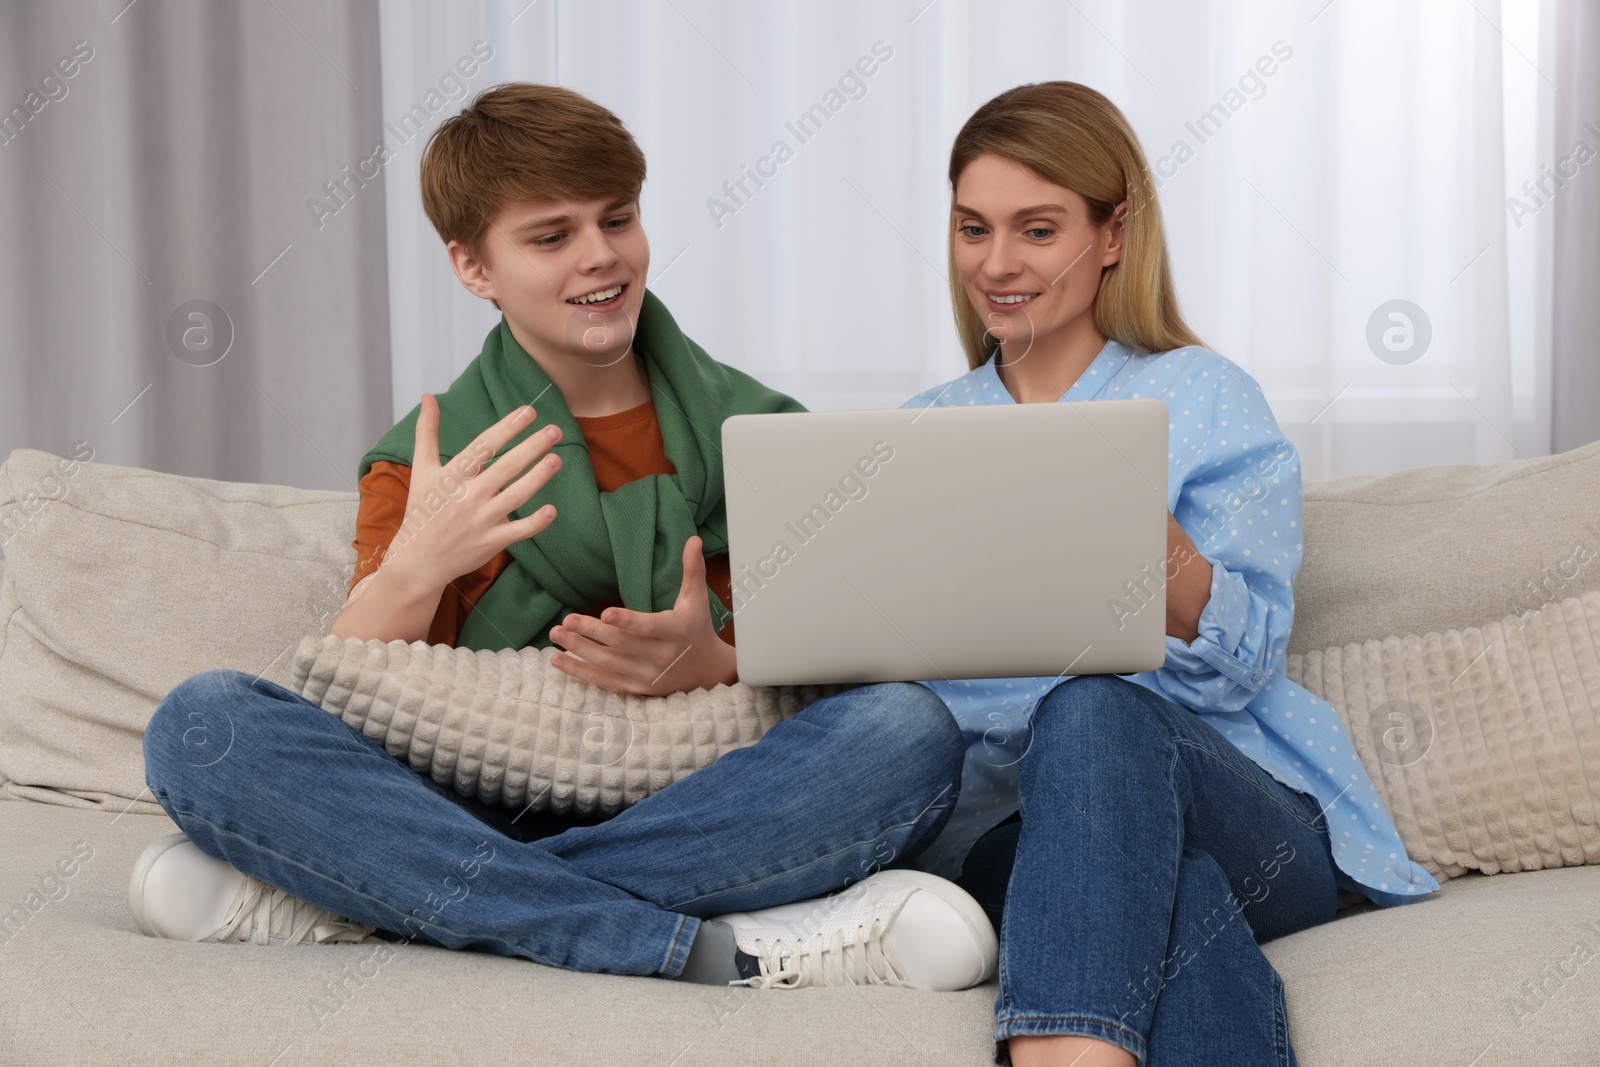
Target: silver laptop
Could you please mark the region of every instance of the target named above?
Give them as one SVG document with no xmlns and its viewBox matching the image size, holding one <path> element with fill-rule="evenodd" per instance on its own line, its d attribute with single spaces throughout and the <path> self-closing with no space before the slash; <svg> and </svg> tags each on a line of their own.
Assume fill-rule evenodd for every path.
<svg viewBox="0 0 1600 1067">
<path fill-rule="evenodd" d="M 722 425 L 722 441 L 739 677 L 758 685 L 1134 673 L 1159 668 L 1165 662 L 1167 525 L 1168 411 L 1162 400 L 1149 399 L 731 416 Z"/>
</svg>

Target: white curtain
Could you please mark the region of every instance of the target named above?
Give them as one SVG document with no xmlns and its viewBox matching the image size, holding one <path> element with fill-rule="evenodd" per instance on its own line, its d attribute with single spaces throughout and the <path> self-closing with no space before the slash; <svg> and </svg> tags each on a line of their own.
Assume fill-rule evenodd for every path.
<svg viewBox="0 0 1600 1067">
<path fill-rule="evenodd" d="M 1069 78 L 1100 89 L 1125 111 L 1156 167 L 1181 307 L 1206 344 L 1256 376 L 1312 479 L 1385 472 L 1428 463 L 1483 463 L 1550 452 L 1554 212 L 1520 191 L 1571 151 L 1554 141 L 1556 0 L 1390 3 L 1385 0 L 1276 0 L 1015 2 L 800 0 L 470 0 L 446 5 L 385 0 L 380 6 L 385 117 L 407 111 L 479 42 L 494 55 L 471 89 L 504 80 L 554 81 L 586 93 L 620 114 L 650 162 L 642 213 L 652 247 L 651 286 L 707 351 L 820 410 L 896 406 L 917 391 L 963 372 L 944 276 L 950 142 L 968 114 L 995 93 L 1024 82 Z M 498 313 L 460 288 L 421 209 L 415 177 L 420 140 L 389 167 L 388 240 L 395 415 L 446 384 L 473 357 Z M 1559 194 L 1595 198 L 1593 174 Z"/>
</svg>

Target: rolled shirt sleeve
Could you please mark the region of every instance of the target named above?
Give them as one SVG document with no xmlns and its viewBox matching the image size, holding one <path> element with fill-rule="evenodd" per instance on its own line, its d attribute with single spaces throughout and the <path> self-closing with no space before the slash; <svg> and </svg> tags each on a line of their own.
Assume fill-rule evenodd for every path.
<svg viewBox="0 0 1600 1067">
<path fill-rule="evenodd" d="M 1165 664 L 1154 673 L 1157 682 L 1172 698 L 1196 710 L 1227 712 L 1242 710 L 1283 667 L 1293 618 L 1292 583 L 1302 560 L 1300 464 L 1296 450 L 1279 429 L 1257 384 L 1245 374 L 1234 374 L 1226 389 L 1217 389 L 1211 414 L 1215 429 L 1180 489 L 1174 516 L 1213 568 L 1209 597 L 1198 620 L 1198 636 L 1191 642 L 1167 635 Z"/>
<path fill-rule="evenodd" d="M 1156 674 L 1160 685 L 1175 699 L 1191 707 L 1222 711 L 1241 710 L 1264 686 L 1270 673 L 1271 643 L 1262 638 L 1269 632 L 1268 621 L 1275 608 L 1261 596 L 1252 593 L 1241 576 L 1228 570 L 1222 562 L 1213 559 L 1210 598 L 1200 614 L 1197 637 L 1190 643 L 1169 635 L 1166 639 L 1166 661 Z"/>
</svg>

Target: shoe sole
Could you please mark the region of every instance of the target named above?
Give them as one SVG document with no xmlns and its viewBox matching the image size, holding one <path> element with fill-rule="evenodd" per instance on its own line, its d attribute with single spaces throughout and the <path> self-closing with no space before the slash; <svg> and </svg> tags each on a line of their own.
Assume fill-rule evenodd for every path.
<svg viewBox="0 0 1600 1067">
<path fill-rule="evenodd" d="M 983 954 L 983 965 L 979 978 L 963 988 L 971 988 L 984 982 L 996 974 L 998 963 L 998 937 L 986 913 L 976 899 L 956 884 L 946 879 L 926 872 L 897 868 L 878 872 L 872 877 L 878 881 L 893 882 L 913 886 L 931 893 L 956 909 L 980 946 Z"/>
<path fill-rule="evenodd" d="M 154 863 L 169 849 L 188 840 L 185 834 L 179 832 L 166 835 L 151 844 L 139 858 L 130 876 L 128 892 L 128 903 L 136 926 L 145 936 L 158 937 L 162 936 L 146 919 L 143 904 L 144 884 Z"/>
</svg>

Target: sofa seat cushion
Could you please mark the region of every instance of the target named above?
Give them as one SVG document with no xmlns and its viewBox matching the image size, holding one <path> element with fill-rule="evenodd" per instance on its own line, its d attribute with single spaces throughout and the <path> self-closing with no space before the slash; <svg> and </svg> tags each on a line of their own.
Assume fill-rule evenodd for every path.
<svg viewBox="0 0 1600 1067">
<path fill-rule="evenodd" d="M 1438 894 L 1394 909 L 1371 906 L 1325 925 L 1268 943 L 1263 950 L 1286 981 L 1295 1049 L 1302 1067 L 1369 1067 L 1399 1063 L 1412 1067 L 1488 1067 L 1494 1065 L 1595 1064 L 1600 1040 L 1600 871 L 1592 866 L 1488 876 L 1475 871 L 1445 883 Z"/>
<path fill-rule="evenodd" d="M 139 935 L 125 904 L 128 872 L 143 847 L 174 827 L 166 817 L 5 801 L 0 805 L 0 906 L 10 910 L 0 920 L 0 1062 L 167 1067 L 174 1062 L 240 1065 L 447 1063 L 467 1062 L 716 1065 L 797 1065 L 851 1063 L 986 1064 L 996 985 L 946 995 L 894 989 L 728 990 L 641 978 L 566 972 L 515 959 L 415 945 L 259 946 L 177 943 Z M 1600 960 L 1577 964 L 1576 945 L 1600 957 L 1600 870 L 1588 868 L 1454 879 L 1425 901 L 1394 909 L 1369 908 L 1264 946 L 1287 984 L 1292 1032 L 1301 1067 L 1360 1067 L 1401 1062 L 1416 1067 L 1587 1062 L 1600 1043 Z"/>
<path fill-rule="evenodd" d="M 126 900 L 129 873 L 138 854 L 154 839 L 175 829 L 169 818 L 0 800 L 0 907 L 22 906 L 52 872 L 60 889 L 18 928 L 0 918 L 0 1062 L 119 1067 L 340 1065 L 344 1067 L 479 1063 L 793 1067 L 815 1063 L 915 1063 L 969 1065 L 987 1062 L 995 985 L 948 995 L 885 988 L 772 991 L 715 988 L 650 978 L 568 972 L 517 959 L 417 945 L 374 944 L 276 947 L 182 943 L 149 938 L 136 931 Z M 56 864 L 87 850 L 93 855 L 64 880 Z"/>
</svg>

